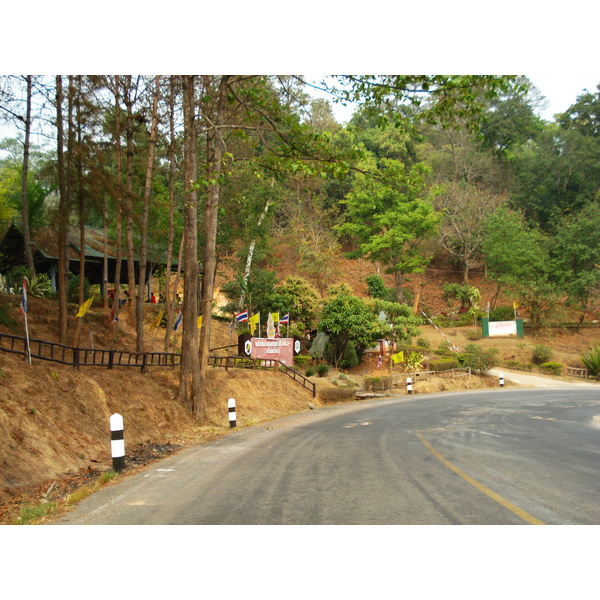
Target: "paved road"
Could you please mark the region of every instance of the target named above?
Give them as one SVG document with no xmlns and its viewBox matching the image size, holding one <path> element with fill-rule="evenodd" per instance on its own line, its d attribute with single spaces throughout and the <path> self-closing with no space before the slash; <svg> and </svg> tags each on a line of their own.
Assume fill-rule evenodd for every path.
<svg viewBox="0 0 600 600">
<path fill-rule="evenodd" d="M 530 387 L 556 389 L 573 388 L 571 389 L 591 388 L 596 387 L 600 392 L 600 384 L 590 381 L 565 381 L 557 378 L 545 377 L 541 375 L 532 375 L 528 373 L 509 371 L 498 368 L 489 370 L 489 375 L 499 377 L 501 373 L 506 381 L 511 381 L 523 387 Z"/>
<path fill-rule="evenodd" d="M 234 432 L 214 443 L 188 449 L 89 497 L 56 524 L 579 524 L 600 524 L 600 386 L 577 389 L 501 389 L 489 391 L 408 396 L 328 408 Z"/>
</svg>

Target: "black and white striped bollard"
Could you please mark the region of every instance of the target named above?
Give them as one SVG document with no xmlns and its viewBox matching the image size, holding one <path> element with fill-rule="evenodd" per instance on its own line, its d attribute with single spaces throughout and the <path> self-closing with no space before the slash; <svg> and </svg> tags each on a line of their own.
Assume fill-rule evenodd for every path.
<svg viewBox="0 0 600 600">
<path fill-rule="evenodd" d="M 406 381 L 407 388 L 407 392 L 408 394 L 412 394 L 412 378 L 410 377 L 408 377 Z"/>
<path fill-rule="evenodd" d="M 504 385 L 504 378 L 502 373 L 500 373 L 499 376 L 499 381 L 500 387 L 503 387 Z"/>
<path fill-rule="evenodd" d="M 123 470 L 125 465 L 124 425 L 123 418 L 120 414 L 116 413 L 110 417 L 111 443 L 111 449 L 113 469 L 115 472 L 119 472 Z"/>
<path fill-rule="evenodd" d="M 229 417 L 230 428 L 235 428 L 236 426 L 236 412 L 235 399 L 231 397 L 228 401 L 228 405 Z"/>
</svg>

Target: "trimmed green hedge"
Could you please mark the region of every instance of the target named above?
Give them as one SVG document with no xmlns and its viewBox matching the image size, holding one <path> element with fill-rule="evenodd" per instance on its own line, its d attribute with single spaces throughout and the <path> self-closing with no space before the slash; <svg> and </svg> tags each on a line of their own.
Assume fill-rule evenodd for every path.
<svg viewBox="0 0 600 600">
<path fill-rule="evenodd" d="M 429 361 L 429 369 L 433 371 L 444 371 L 457 368 L 459 367 L 459 363 L 457 359 L 447 358 L 442 359 L 434 360 Z"/>
</svg>

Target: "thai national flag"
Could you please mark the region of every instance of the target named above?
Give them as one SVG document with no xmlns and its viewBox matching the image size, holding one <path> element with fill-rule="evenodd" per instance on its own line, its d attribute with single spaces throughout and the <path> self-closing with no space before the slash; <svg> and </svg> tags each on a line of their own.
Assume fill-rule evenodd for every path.
<svg viewBox="0 0 600 600">
<path fill-rule="evenodd" d="M 282 319 L 280 319 L 279 323 L 282 324 L 289 324 L 289 313 L 285 314 Z"/>
<path fill-rule="evenodd" d="M 247 322 L 248 320 L 248 311 L 244 311 L 235 315 L 235 318 L 238 323 L 243 322 Z"/>
<path fill-rule="evenodd" d="M 174 324 L 174 331 L 177 332 L 182 322 L 182 311 L 180 311 L 178 316 Z"/>
<path fill-rule="evenodd" d="M 23 282 L 21 299 L 20 310 L 21 314 L 26 315 L 27 311 L 27 279 L 25 278 L 24 277 Z"/>
</svg>

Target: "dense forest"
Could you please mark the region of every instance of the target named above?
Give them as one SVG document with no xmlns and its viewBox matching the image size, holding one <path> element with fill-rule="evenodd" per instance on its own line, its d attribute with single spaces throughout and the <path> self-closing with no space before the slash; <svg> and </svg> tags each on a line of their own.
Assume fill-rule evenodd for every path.
<svg viewBox="0 0 600 600">
<path fill-rule="evenodd" d="M 422 318 L 414 314 L 407 278 L 424 270 L 433 259 L 460 268 L 464 282 L 447 289 L 476 317 L 491 308 L 501 318 L 510 307 L 482 307 L 469 278 L 471 269 L 484 267 L 488 277 L 524 311 L 532 325 L 539 326 L 565 303 L 583 318 L 598 295 L 600 277 L 600 91 L 582 93 L 567 111 L 549 123 L 538 116 L 544 99 L 524 76 L 343 76 L 327 78 L 319 94 L 299 76 L 0 76 L 0 118 L 18 134 L 0 141 L 0 239 L 13 221 L 24 231 L 26 267 L 5 274 L 16 287 L 24 274 L 42 290 L 48 279 L 35 272 L 30 239 L 42 226 L 54 229 L 59 248 L 58 297 L 61 338 L 66 342 L 68 291 L 71 286 L 80 305 L 86 299 L 85 276 L 70 285 L 67 254 L 69 225 L 103 228 L 128 261 L 128 283 L 139 352 L 144 350 L 143 289 L 136 290 L 132 256 L 139 256 L 142 271 L 150 247 L 165 252 L 167 273 L 173 264 L 181 265 L 184 284 L 180 399 L 201 420 L 206 417 L 203 398 L 217 270 L 223 257 L 237 256 L 237 275 L 221 289 L 230 301 L 224 312 L 233 320 L 238 312 L 291 314 L 290 336 L 315 327 L 330 334 L 330 359 L 337 364 L 349 349 L 360 350 L 382 336 L 410 340 Z M 347 286 L 329 286 L 334 254 L 366 258 L 393 277 L 394 288 L 386 288 L 381 277 L 369 277 L 370 302 L 357 298 Z M 280 281 L 270 267 L 273 249 L 283 237 L 295 247 L 299 260 L 298 274 Z M 332 106 L 336 101 L 356 106 L 348 123 L 337 123 Z M 166 349 L 175 316 L 174 297 L 166 286 Z M 111 302 L 119 310 L 119 286 Z"/>
</svg>

